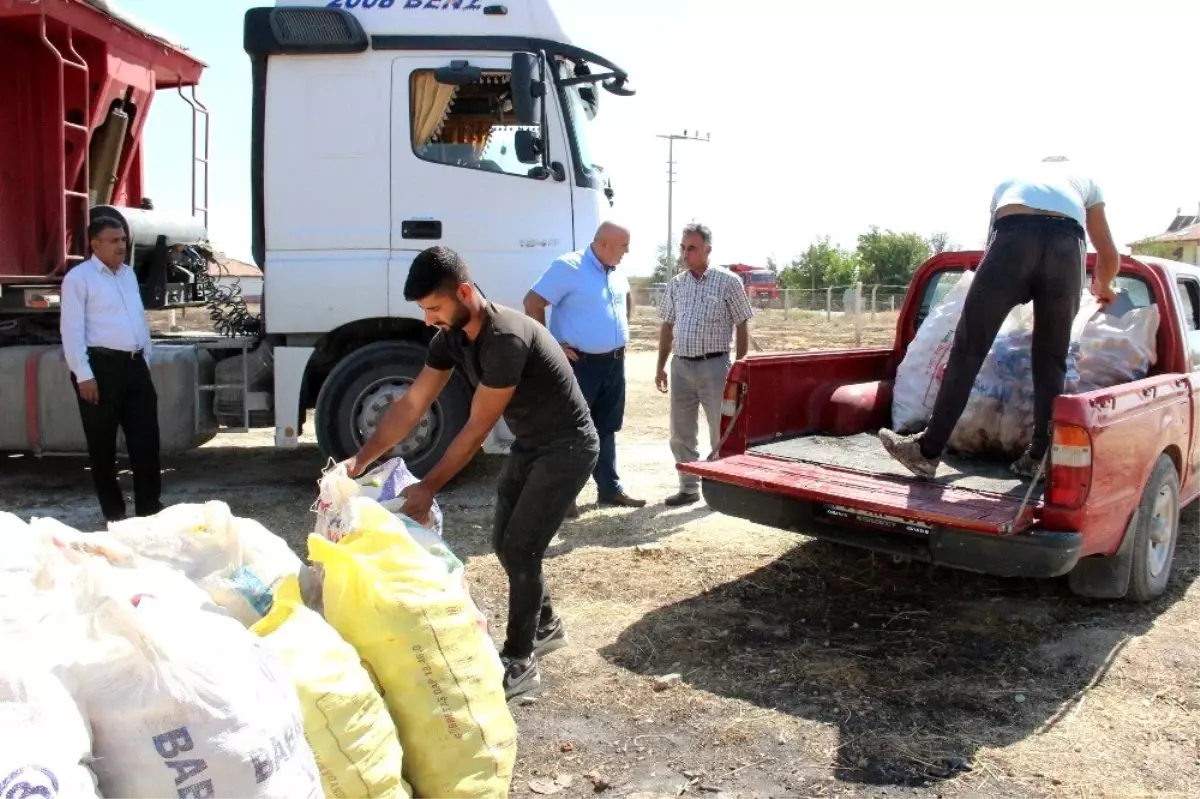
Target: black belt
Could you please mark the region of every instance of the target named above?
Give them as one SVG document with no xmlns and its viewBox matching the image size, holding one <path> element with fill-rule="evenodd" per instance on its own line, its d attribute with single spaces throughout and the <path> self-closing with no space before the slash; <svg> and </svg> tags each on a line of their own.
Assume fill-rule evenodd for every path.
<svg viewBox="0 0 1200 799">
<path fill-rule="evenodd" d="M 727 352 L 715 352 L 697 356 L 676 356 L 684 360 L 694 362 L 704 361 L 713 359 L 726 357 L 730 354 Z"/>
<path fill-rule="evenodd" d="M 603 353 L 590 353 L 578 351 L 581 360 L 620 360 L 625 357 L 626 347 L 621 347 L 611 351 Z"/>
<path fill-rule="evenodd" d="M 89 355 L 96 355 L 133 360 L 141 359 L 143 356 L 143 351 L 139 350 L 131 352 L 103 347 L 97 347 L 88 347 L 87 351 Z"/>
<path fill-rule="evenodd" d="M 1084 228 L 1073 218 L 1046 214 L 1028 213 L 1017 213 L 999 218 L 995 221 L 994 226 L 997 231 L 1006 229 L 1013 230 L 1023 229 L 1037 232 L 1044 231 L 1056 231 L 1069 232 L 1081 240 L 1085 237 Z"/>
</svg>

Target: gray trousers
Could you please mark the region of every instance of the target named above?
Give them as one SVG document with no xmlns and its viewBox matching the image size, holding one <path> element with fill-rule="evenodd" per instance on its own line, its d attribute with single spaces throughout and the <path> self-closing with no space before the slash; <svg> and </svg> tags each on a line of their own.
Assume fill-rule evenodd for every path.
<svg viewBox="0 0 1200 799">
<path fill-rule="evenodd" d="M 689 361 L 676 356 L 672 360 L 670 368 L 670 444 L 676 463 L 699 461 L 698 442 L 699 410 L 703 408 L 708 427 L 710 452 L 716 448 L 719 436 L 722 403 L 726 379 L 730 365 L 730 357 L 726 356 L 700 361 Z M 699 493 L 700 479 L 694 475 L 678 472 L 680 489 L 683 493 Z"/>
</svg>

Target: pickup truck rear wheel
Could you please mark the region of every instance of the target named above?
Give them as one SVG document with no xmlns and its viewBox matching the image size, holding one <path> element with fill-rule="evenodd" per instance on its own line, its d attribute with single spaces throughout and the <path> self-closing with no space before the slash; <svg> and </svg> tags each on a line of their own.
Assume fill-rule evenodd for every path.
<svg viewBox="0 0 1200 799">
<path fill-rule="evenodd" d="M 405 393 L 425 364 L 426 348 L 410 342 L 384 341 L 367 345 L 349 354 L 336 365 L 324 382 L 318 394 L 314 415 L 318 443 L 323 454 L 339 462 L 353 455 L 373 433 L 391 403 Z M 383 458 L 402 457 L 411 471 L 418 477 L 423 477 L 440 459 L 469 416 L 472 393 L 466 381 L 456 372 L 440 395 L 407 438 Z"/>
<path fill-rule="evenodd" d="M 1179 476 L 1171 459 L 1164 455 L 1159 458 L 1146 485 L 1139 505 L 1127 598 L 1132 601 L 1143 602 L 1155 599 L 1166 590 L 1179 531 L 1180 495 Z"/>
</svg>

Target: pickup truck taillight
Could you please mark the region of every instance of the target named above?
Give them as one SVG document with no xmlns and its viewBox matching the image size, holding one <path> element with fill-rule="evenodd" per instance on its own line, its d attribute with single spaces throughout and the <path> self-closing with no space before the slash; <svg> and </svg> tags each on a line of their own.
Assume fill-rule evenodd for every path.
<svg viewBox="0 0 1200 799">
<path fill-rule="evenodd" d="M 734 381 L 727 381 L 723 396 L 721 411 L 723 417 L 732 417 L 736 411 L 742 384 Z"/>
<path fill-rule="evenodd" d="M 1073 509 L 1081 507 L 1088 496 L 1092 474 L 1092 448 L 1090 436 L 1086 429 L 1074 425 L 1054 424 L 1048 479 L 1048 503 Z"/>
</svg>

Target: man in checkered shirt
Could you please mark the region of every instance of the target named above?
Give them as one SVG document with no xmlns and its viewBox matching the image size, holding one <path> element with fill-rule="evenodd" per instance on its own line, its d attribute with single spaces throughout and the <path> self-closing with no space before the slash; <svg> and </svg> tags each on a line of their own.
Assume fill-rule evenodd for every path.
<svg viewBox="0 0 1200 799">
<path fill-rule="evenodd" d="M 736 360 L 747 355 L 749 339 L 748 324 L 753 312 L 741 280 L 727 269 L 709 266 L 712 233 L 705 225 L 689 224 L 684 230 L 681 242 L 681 255 L 686 267 L 669 282 L 660 304 L 660 312 L 663 319 L 659 341 L 656 386 L 663 393 L 668 393 L 667 358 L 674 348 L 670 378 L 670 445 L 677 464 L 698 461 L 698 411 L 703 407 L 709 430 L 710 451 L 717 448 L 723 394 L 730 361 L 730 344 L 736 329 Z M 680 490 L 665 500 L 667 506 L 682 506 L 699 501 L 699 478 L 680 472 Z"/>
</svg>

